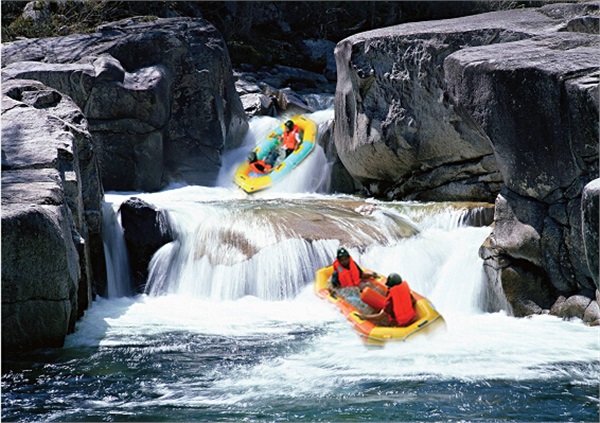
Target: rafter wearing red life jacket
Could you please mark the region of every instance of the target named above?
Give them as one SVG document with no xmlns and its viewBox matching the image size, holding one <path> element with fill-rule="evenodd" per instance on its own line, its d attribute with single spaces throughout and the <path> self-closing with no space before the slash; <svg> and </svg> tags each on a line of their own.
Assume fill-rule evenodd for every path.
<svg viewBox="0 0 600 423">
<path fill-rule="evenodd" d="M 299 142 L 296 136 L 300 133 L 300 128 L 298 125 L 294 125 L 293 129 L 289 131 L 283 131 L 283 141 L 282 145 L 284 149 L 289 150 L 295 150 L 297 147 Z"/>
<path fill-rule="evenodd" d="M 416 316 L 416 312 L 414 307 L 410 289 L 408 283 L 404 282 L 400 284 L 393 286 L 389 289 L 386 301 L 385 311 L 390 317 L 390 323 L 400 326 L 405 326 L 412 322 Z"/>
<path fill-rule="evenodd" d="M 361 272 L 358 266 L 350 256 L 349 259 L 349 267 L 348 269 L 342 266 L 338 259 L 335 260 L 333 264 L 334 270 L 336 270 L 338 274 L 338 280 L 342 288 L 343 287 L 348 287 L 359 286 L 361 279 Z"/>
</svg>

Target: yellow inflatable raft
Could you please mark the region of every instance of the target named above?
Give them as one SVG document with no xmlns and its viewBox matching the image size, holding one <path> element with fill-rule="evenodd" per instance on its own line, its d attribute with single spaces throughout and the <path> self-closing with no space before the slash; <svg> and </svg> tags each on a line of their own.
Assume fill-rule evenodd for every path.
<svg viewBox="0 0 600 423">
<path fill-rule="evenodd" d="M 296 150 L 272 169 L 265 166 L 264 160 L 273 149 L 279 148 L 279 143 L 278 139 L 282 134 L 284 130 L 284 123 L 275 128 L 265 139 L 261 140 L 252 152 L 254 163 L 247 160 L 240 164 L 234 176 L 234 182 L 246 192 L 251 193 L 271 187 L 273 185 L 293 171 L 313 150 L 316 142 L 317 127 L 316 123 L 305 116 L 301 115 L 297 115 L 290 119 L 301 129 L 302 137 L 302 141 Z"/>
<path fill-rule="evenodd" d="M 337 306 L 350 322 L 366 344 L 373 345 L 382 345 L 389 341 L 405 341 L 410 337 L 416 334 L 429 334 L 445 327 L 445 321 L 428 299 L 415 292 L 411 291 L 416 301 L 415 307 L 418 319 L 407 327 L 398 327 L 378 326 L 372 322 L 358 318 L 359 310 L 340 295 L 332 293 L 329 288 L 329 281 L 333 272 L 333 265 L 319 269 L 316 274 L 314 283 L 316 294 L 322 298 Z M 373 285 L 385 288 L 385 278 L 378 274 L 375 279 L 370 281 Z"/>
</svg>

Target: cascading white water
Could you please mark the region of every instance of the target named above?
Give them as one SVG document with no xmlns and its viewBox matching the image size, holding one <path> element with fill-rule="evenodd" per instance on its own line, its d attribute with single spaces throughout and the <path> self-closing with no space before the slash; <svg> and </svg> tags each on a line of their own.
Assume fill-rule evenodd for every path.
<svg viewBox="0 0 600 423">
<path fill-rule="evenodd" d="M 151 263 L 147 292 L 153 295 L 176 294 L 199 298 L 210 298 L 218 301 L 237 299 L 249 294 L 269 301 L 286 298 L 297 292 L 306 280 L 307 271 L 313 263 L 325 263 L 325 257 L 319 242 L 309 243 L 303 240 L 283 237 L 284 232 L 271 222 L 267 216 L 257 217 L 256 213 L 228 209 L 226 204 L 188 204 L 196 210 L 192 218 L 190 213 L 179 213 L 175 210 L 170 210 L 170 218 L 175 223 L 177 238 L 156 253 Z"/>
<path fill-rule="evenodd" d="M 235 300 L 250 295 L 267 300 L 279 300 L 293 297 L 312 280 L 316 269 L 331 263 L 339 241 L 333 238 L 308 241 L 294 235 L 279 216 L 295 207 L 264 202 L 270 198 L 299 198 L 306 203 L 298 210 L 308 210 L 317 200 L 329 203 L 327 211 L 311 210 L 321 222 L 330 219 L 358 245 L 369 245 L 368 250 L 349 248 L 356 260 L 364 266 L 383 273 L 398 272 L 410 280 L 413 288 L 450 309 L 468 313 L 486 312 L 484 278 L 477 248 L 489 233 L 489 228 L 465 228 L 462 223 L 467 210 L 441 204 L 423 205 L 404 203 L 357 203 L 356 213 L 372 219 L 357 220 L 345 210 L 336 207 L 336 197 L 321 195 L 308 200 L 305 194 L 327 186 L 330 169 L 320 145 L 288 179 L 263 193 L 247 196 L 233 184 L 233 172 L 257 141 L 268 134 L 281 121 L 271 117 L 259 117 L 252 120 L 249 132 L 240 148 L 225 155 L 221 174 L 217 181 L 222 188 L 178 187 L 155 194 L 141 194 L 137 196 L 168 211 L 177 239 L 159 249 L 151 261 L 146 292 L 154 296 L 175 294 L 218 301 Z M 333 110 L 324 110 L 309 116 L 320 125 L 326 125 L 333 117 Z M 398 234 L 397 228 L 402 225 L 422 230 L 420 235 L 404 239 L 407 234 Z"/>
<path fill-rule="evenodd" d="M 227 200 L 205 202 L 183 201 L 174 190 L 171 203 L 164 197 L 153 201 L 168 210 L 177 235 L 175 240 L 158 251 L 151 262 L 147 292 L 151 295 L 175 294 L 218 301 L 234 300 L 250 295 L 266 300 L 278 300 L 292 298 L 312 280 L 315 270 L 330 263 L 339 244 L 337 238 L 308 241 L 297 237 L 291 224 L 286 227 L 286 216 L 298 213 L 317 217 L 323 227 L 329 222 L 344 232 L 353 232 L 349 238 L 356 242 L 370 245 L 366 250 L 349 248 L 356 260 L 362 265 L 382 273 L 398 272 L 411 282 L 413 288 L 446 309 L 469 314 L 486 312 L 484 275 L 477 249 L 489 234 L 490 229 L 455 226 L 459 212 L 452 210 L 437 211 L 426 218 L 427 206 L 412 205 L 408 207 L 398 203 L 359 204 L 356 215 L 345 215 L 348 211 L 335 203 L 344 200 L 329 196 L 316 197 L 291 204 L 253 200 L 233 203 Z M 401 224 L 412 230 L 423 229 L 416 235 L 406 238 L 397 229 Z M 328 209 L 318 214 L 323 205 L 318 200 L 328 204 Z M 395 209 L 400 205 L 404 215 Z"/>
<path fill-rule="evenodd" d="M 103 204 L 103 224 L 102 228 L 103 246 L 106 263 L 107 282 L 106 297 L 111 298 L 122 297 L 132 294 L 130 270 L 127 251 L 125 243 L 119 215 L 113 208 L 113 203 L 106 201 Z"/>
</svg>

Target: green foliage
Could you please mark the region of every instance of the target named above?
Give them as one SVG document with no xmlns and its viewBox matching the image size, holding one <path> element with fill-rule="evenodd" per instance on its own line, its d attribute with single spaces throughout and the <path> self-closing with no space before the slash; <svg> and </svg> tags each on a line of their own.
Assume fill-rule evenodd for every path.
<svg viewBox="0 0 600 423">
<path fill-rule="evenodd" d="M 35 20 L 18 14 L 10 23 L 3 16 L 2 29 L 2 42 L 13 41 L 19 37 L 32 38 L 48 37 L 78 33 L 87 33 L 94 32 L 97 26 L 103 23 L 118 18 L 121 2 L 97 0 L 82 0 L 78 1 L 70 0 L 59 2 L 46 2 L 39 0 L 34 5 L 34 10 L 39 11 L 48 8 L 48 19 Z M 7 2 L 3 2 L 4 9 Z"/>
</svg>

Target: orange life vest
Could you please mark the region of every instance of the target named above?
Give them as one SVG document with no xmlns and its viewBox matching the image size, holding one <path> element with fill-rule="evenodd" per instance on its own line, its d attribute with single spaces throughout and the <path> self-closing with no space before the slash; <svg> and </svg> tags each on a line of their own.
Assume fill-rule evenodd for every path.
<svg viewBox="0 0 600 423">
<path fill-rule="evenodd" d="M 350 256 L 349 268 L 347 269 L 343 267 L 337 259 L 335 260 L 333 265 L 338 274 L 338 279 L 341 287 L 347 287 L 358 286 L 360 283 L 360 272 L 358 267 L 352 258 Z"/>
<path fill-rule="evenodd" d="M 250 171 L 255 173 L 262 174 L 269 173 L 271 170 L 271 165 L 267 164 L 262 160 L 257 160 L 251 163 L 250 164 Z"/>
<path fill-rule="evenodd" d="M 404 282 L 402 284 L 393 286 L 389 290 L 387 300 L 392 302 L 392 309 L 397 326 L 402 326 L 406 325 L 412 321 L 416 315 L 416 312 L 413 306 L 410 290 L 408 283 Z"/>
<path fill-rule="evenodd" d="M 283 134 L 283 148 L 295 150 L 297 146 L 298 142 L 295 136 L 299 133 L 300 129 L 297 125 L 294 125 L 293 129 L 289 131 L 284 131 Z"/>
</svg>

